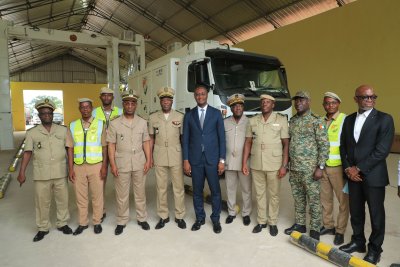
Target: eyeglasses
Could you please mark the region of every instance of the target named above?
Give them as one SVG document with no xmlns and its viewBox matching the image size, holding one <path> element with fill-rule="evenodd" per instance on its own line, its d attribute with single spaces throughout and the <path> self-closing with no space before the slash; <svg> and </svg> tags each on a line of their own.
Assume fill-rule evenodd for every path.
<svg viewBox="0 0 400 267">
<path fill-rule="evenodd" d="M 357 98 L 364 101 L 369 100 L 376 100 L 378 96 L 376 95 L 366 95 L 362 96 L 356 96 Z"/>
</svg>

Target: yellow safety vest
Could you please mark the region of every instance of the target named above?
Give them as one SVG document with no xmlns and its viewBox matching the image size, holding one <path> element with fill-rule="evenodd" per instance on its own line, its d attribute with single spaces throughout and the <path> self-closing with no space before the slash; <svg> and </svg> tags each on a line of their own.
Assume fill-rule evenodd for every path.
<svg viewBox="0 0 400 267">
<path fill-rule="evenodd" d="M 108 128 L 110 120 L 122 114 L 122 109 L 119 108 L 115 106 L 112 109 L 109 120 L 107 120 L 102 107 L 98 107 L 93 110 L 92 112 L 92 116 L 98 119 L 103 121 L 106 125 L 107 129 Z"/>
<path fill-rule="evenodd" d="M 74 163 L 80 165 L 86 162 L 90 164 L 95 164 L 100 162 L 103 160 L 102 153 L 102 148 L 101 139 L 103 127 L 103 121 L 96 118 L 94 118 L 91 123 L 89 128 L 85 131 L 83 127 L 82 123 L 80 119 L 72 122 L 70 125 L 70 128 L 74 142 Z"/>
<path fill-rule="evenodd" d="M 340 137 L 342 130 L 343 123 L 346 116 L 344 113 L 340 113 L 336 119 L 331 122 L 328 129 L 328 137 L 330 144 L 330 151 L 328 160 L 326 161 L 326 165 L 332 167 L 343 165 L 342 164 L 340 156 Z"/>
</svg>

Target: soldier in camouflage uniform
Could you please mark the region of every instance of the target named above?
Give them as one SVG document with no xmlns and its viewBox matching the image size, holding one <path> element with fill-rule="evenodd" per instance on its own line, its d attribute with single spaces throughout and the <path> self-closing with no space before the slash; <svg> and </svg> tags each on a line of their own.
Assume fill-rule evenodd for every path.
<svg viewBox="0 0 400 267">
<path fill-rule="evenodd" d="M 293 97 L 297 114 L 291 118 L 289 127 L 290 141 L 289 149 L 290 165 L 290 177 L 289 179 L 295 204 L 295 224 L 285 230 L 285 234 L 290 235 L 293 231 L 306 232 L 306 213 L 307 199 L 309 203 L 311 219 L 310 220 L 310 237 L 319 240 L 321 224 L 321 214 L 322 212 L 320 200 L 320 182 L 325 164 L 329 154 L 329 143 L 326 128 L 322 118 L 314 114 L 310 110 L 310 106 L 311 98 L 309 93 L 305 91 L 300 91 Z"/>
</svg>

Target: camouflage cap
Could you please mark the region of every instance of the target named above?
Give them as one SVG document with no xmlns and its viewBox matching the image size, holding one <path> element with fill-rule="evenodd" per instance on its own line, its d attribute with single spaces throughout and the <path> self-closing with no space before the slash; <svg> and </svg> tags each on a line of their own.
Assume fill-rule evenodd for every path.
<svg viewBox="0 0 400 267">
<path fill-rule="evenodd" d="M 173 98 L 175 94 L 175 90 L 173 88 L 169 87 L 162 87 L 157 91 L 157 95 L 161 100 L 161 98 L 166 97 Z"/>
<path fill-rule="evenodd" d="M 114 91 L 111 89 L 107 87 L 102 87 L 100 91 L 100 94 L 114 94 Z"/>
<path fill-rule="evenodd" d="M 137 100 L 139 97 L 136 91 L 132 89 L 128 90 L 130 91 L 124 91 L 121 96 L 122 100 L 122 101 L 127 100 L 133 100 L 137 101 Z"/>
<path fill-rule="evenodd" d="M 332 92 L 327 92 L 324 94 L 324 98 L 327 97 L 335 99 L 341 103 L 342 102 L 339 96 L 336 94 Z"/>
<path fill-rule="evenodd" d="M 49 108 L 53 110 L 54 112 L 55 106 L 54 102 L 47 98 L 44 99 L 40 100 L 38 100 L 35 104 L 35 108 L 38 110 L 42 108 Z"/>
<path fill-rule="evenodd" d="M 295 96 L 292 97 L 292 100 L 295 100 L 297 98 L 304 98 L 311 99 L 311 96 L 309 92 L 307 91 L 300 91 L 296 92 Z"/>
<path fill-rule="evenodd" d="M 245 96 L 242 94 L 234 94 L 229 97 L 228 97 L 227 101 L 227 105 L 230 106 L 234 105 L 235 104 L 239 103 L 243 104 L 245 100 Z"/>
<path fill-rule="evenodd" d="M 260 94 L 260 100 L 267 99 L 274 101 L 275 101 L 275 98 L 270 95 L 266 94 L 262 94 L 261 96 Z"/>
</svg>

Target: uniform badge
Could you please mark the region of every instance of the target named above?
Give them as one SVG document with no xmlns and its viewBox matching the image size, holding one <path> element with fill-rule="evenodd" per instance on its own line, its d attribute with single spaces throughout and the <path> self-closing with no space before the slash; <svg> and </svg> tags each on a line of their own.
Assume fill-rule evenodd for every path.
<svg viewBox="0 0 400 267">
<path fill-rule="evenodd" d="M 49 99 L 47 97 L 44 101 L 45 103 L 49 103 Z"/>
<path fill-rule="evenodd" d="M 178 126 L 182 123 L 179 121 L 172 121 L 172 124 L 176 126 Z"/>
</svg>

